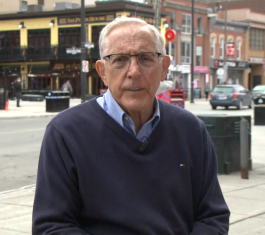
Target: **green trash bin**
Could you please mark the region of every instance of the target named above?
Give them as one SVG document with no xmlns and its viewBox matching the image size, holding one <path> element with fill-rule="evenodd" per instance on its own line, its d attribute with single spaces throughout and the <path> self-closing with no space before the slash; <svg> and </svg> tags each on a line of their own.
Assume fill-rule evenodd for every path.
<svg viewBox="0 0 265 235">
<path fill-rule="evenodd" d="M 245 118 L 249 123 L 249 134 L 248 132 L 249 138 L 249 169 L 253 168 L 252 167 L 251 154 L 251 116 L 238 116 L 216 115 L 197 115 L 203 121 L 208 132 L 212 140 L 215 151 L 217 156 L 218 164 L 218 174 L 228 174 L 232 172 L 239 171 L 241 170 L 240 161 L 240 124 L 241 118 Z"/>
</svg>

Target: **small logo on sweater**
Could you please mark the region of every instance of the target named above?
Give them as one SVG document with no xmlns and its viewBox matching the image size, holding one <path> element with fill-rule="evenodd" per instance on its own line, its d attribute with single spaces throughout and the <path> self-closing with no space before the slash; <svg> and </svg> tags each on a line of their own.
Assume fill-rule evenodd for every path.
<svg viewBox="0 0 265 235">
<path fill-rule="evenodd" d="M 180 167 L 185 167 L 185 164 L 180 164 Z"/>
</svg>

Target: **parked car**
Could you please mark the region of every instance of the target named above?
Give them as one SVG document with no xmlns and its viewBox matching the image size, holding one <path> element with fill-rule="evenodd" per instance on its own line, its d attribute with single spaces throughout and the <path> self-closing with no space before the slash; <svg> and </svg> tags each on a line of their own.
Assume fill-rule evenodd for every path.
<svg viewBox="0 0 265 235">
<path fill-rule="evenodd" d="M 238 108 L 236 109 L 240 109 L 244 106 L 247 106 L 252 109 L 252 97 L 251 92 L 243 86 L 241 85 L 217 85 L 213 90 L 211 94 L 210 95 L 210 103 L 212 107 L 212 109 L 216 109 L 219 106 L 225 107 L 227 110 L 230 106 L 234 106 Z"/>
<path fill-rule="evenodd" d="M 254 87 L 252 91 L 252 93 L 254 104 L 259 105 L 263 104 L 264 106 L 265 102 L 265 85 L 258 85 Z"/>
</svg>

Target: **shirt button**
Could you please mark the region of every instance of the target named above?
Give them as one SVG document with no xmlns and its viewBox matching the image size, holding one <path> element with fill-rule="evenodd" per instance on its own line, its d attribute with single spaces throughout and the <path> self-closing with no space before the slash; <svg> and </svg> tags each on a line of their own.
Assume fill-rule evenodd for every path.
<svg viewBox="0 0 265 235">
<path fill-rule="evenodd" d="M 128 121 L 128 117 L 123 118 L 127 121 Z"/>
</svg>

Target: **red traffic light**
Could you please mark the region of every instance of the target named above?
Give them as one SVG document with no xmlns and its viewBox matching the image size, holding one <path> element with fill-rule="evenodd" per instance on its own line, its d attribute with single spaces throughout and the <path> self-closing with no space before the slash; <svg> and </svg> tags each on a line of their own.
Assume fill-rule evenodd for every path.
<svg viewBox="0 0 265 235">
<path fill-rule="evenodd" d="M 165 34 L 165 37 L 167 41 L 171 41 L 175 39 L 176 35 L 176 31 L 172 29 L 168 29 Z"/>
</svg>

